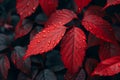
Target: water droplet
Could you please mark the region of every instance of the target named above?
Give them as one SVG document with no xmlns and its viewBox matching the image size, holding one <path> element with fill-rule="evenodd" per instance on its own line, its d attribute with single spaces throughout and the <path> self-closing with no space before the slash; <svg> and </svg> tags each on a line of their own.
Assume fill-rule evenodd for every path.
<svg viewBox="0 0 120 80">
<path fill-rule="evenodd" d="M 33 10 L 37 9 L 35 8 L 37 7 L 33 7 Z"/>
<path fill-rule="evenodd" d="M 27 3 L 27 6 L 29 6 L 29 3 Z"/>
<path fill-rule="evenodd" d="M 46 36 L 47 35 L 43 35 L 44 39 Z"/>
</svg>

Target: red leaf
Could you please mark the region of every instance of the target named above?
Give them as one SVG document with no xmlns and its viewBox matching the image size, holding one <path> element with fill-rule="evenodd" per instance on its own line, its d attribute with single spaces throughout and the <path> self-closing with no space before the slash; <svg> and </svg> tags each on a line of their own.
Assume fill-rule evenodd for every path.
<svg viewBox="0 0 120 80">
<path fill-rule="evenodd" d="M 23 72 L 29 74 L 31 70 L 31 62 L 29 58 L 27 60 L 23 61 L 22 58 L 25 53 L 25 48 L 18 46 L 17 45 L 14 49 L 13 53 L 12 51 L 11 59 L 13 63 L 14 63 L 17 68 L 18 69 L 19 69 Z"/>
<path fill-rule="evenodd" d="M 34 13 L 35 10 L 39 4 L 39 1 L 37 0 L 17 0 L 16 8 L 19 15 L 20 15 L 21 19 L 25 18 L 25 17 L 29 16 L 33 13 Z"/>
<path fill-rule="evenodd" d="M 98 6 L 91 6 L 85 11 L 84 16 L 92 15 L 96 15 L 102 17 L 104 17 L 106 13 L 104 13 L 106 12 L 102 10 L 102 7 Z"/>
<path fill-rule="evenodd" d="M 116 5 L 120 4 L 120 0 L 107 0 L 107 2 L 104 8 L 102 9 L 105 9 L 109 7 L 109 6 Z"/>
<path fill-rule="evenodd" d="M 0 58 L 0 69 L 1 73 L 5 80 L 6 78 L 7 80 L 8 73 L 9 68 L 10 70 L 10 64 L 7 56 L 6 55 L 2 55 L 1 53 Z"/>
<path fill-rule="evenodd" d="M 53 13 L 56 9 L 58 6 L 58 0 L 39 0 L 40 5 L 47 16 L 51 15 L 51 13 Z"/>
<path fill-rule="evenodd" d="M 93 75 L 107 76 L 112 76 L 120 72 L 120 56 L 115 56 L 117 57 L 114 57 L 107 59 L 103 61 L 99 64 L 97 66 L 92 74 Z"/>
<path fill-rule="evenodd" d="M 57 27 L 51 26 L 49 27 L 47 27 L 40 32 L 31 40 L 26 53 L 24 57 L 24 59 L 25 59 L 30 56 L 32 55 L 43 54 L 45 52 L 52 50 L 59 42 L 63 36 L 66 30 L 66 27 L 64 26 Z"/>
<path fill-rule="evenodd" d="M 81 12 L 82 9 L 88 5 L 91 1 L 92 0 L 74 0 L 77 6 L 77 11 L 78 13 Z"/>
<path fill-rule="evenodd" d="M 88 39 L 88 47 L 92 47 L 95 46 L 100 45 L 100 44 L 102 40 L 97 38 L 96 37 L 96 36 L 90 33 L 89 32 Z"/>
<path fill-rule="evenodd" d="M 15 39 L 22 37 L 29 33 L 31 31 L 33 24 L 28 20 L 22 20 L 24 21 L 21 20 L 17 25 L 15 29 Z"/>
<path fill-rule="evenodd" d="M 62 41 L 61 48 L 61 50 L 62 60 L 66 68 L 67 68 L 70 73 L 76 73 L 81 66 L 84 59 L 86 47 L 87 47 L 86 41 L 86 37 L 83 31 L 80 29 L 76 27 L 74 27 L 69 31 L 68 31 L 66 35 L 64 37 Z"/>
<path fill-rule="evenodd" d="M 100 45 L 99 54 L 100 60 L 102 61 L 108 58 L 115 56 L 120 56 L 120 47 L 119 46 L 115 46 L 115 45 L 108 43 L 104 42 Z"/>
<path fill-rule="evenodd" d="M 65 9 L 61 10 L 58 10 L 50 16 L 50 17 L 45 25 L 45 27 L 47 27 L 51 25 L 58 26 L 62 26 L 71 21 L 72 19 L 77 18 L 77 15 L 72 11 Z"/>
<path fill-rule="evenodd" d="M 89 31 L 97 37 L 104 40 L 105 41 L 110 42 L 116 44 L 117 44 L 117 41 L 116 41 L 114 33 L 112 28 L 110 24 L 106 21 L 100 17 L 95 15 L 91 15 L 87 16 L 84 16 L 84 19 L 82 21 L 82 25 Z"/>
<path fill-rule="evenodd" d="M 95 67 L 97 66 L 98 62 L 96 59 L 88 58 L 85 63 L 85 69 L 88 75 L 89 76 L 90 76 L 92 72 L 93 72 Z"/>
</svg>

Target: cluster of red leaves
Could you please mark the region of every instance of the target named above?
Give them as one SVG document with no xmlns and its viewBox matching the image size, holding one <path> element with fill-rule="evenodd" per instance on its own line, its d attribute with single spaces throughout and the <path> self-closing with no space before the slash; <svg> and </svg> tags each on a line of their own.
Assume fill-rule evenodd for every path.
<svg viewBox="0 0 120 80">
<path fill-rule="evenodd" d="M 100 64 L 97 60 L 93 59 L 90 59 L 86 60 L 85 65 L 85 69 L 87 72 L 89 80 L 95 75 L 106 76 L 111 76 L 116 74 L 120 72 L 120 47 L 119 43 L 120 41 L 120 37 L 119 32 L 120 34 L 120 29 L 119 27 L 115 27 L 113 28 L 110 23 L 103 18 L 106 14 L 105 9 L 112 5 L 115 5 L 120 4 L 120 0 L 107 0 L 107 4 L 103 7 L 97 6 L 91 6 L 84 12 L 84 16 L 81 22 L 77 16 L 83 9 L 85 7 L 93 0 L 74 0 L 75 4 L 76 4 L 75 8 L 75 12 L 72 11 L 67 9 L 57 10 L 59 0 L 17 0 L 16 8 L 21 20 L 20 21 L 16 27 L 15 32 L 15 39 L 21 38 L 23 36 L 27 34 L 31 31 L 33 25 L 31 24 L 33 23 L 26 19 L 24 19 L 34 13 L 39 4 L 40 4 L 41 7 L 44 13 L 48 16 L 48 20 L 44 23 L 44 28 L 40 31 L 38 33 L 33 31 L 34 35 L 31 35 L 31 40 L 26 51 L 21 48 L 23 52 L 17 54 L 16 53 L 19 47 L 16 47 L 12 55 L 12 60 L 13 62 L 17 67 L 19 70 L 21 66 L 24 73 L 25 73 L 29 72 L 29 68 L 28 70 L 24 65 L 23 67 L 22 64 L 27 63 L 28 65 L 25 66 L 31 66 L 29 64 L 26 59 L 31 56 L 34 55 L 40 54 L 44 54 L 49 51 L 53 49 L 59 42 L 61 46 L 60 52 L 62 61 L 63 61 L 64 65 L 67 69 L 67 73 L 65 75 L 65 80 L 84 80 L 85 78 L 85 73 L 84 69 L 81 69 L 83 61 L 85 57 L 87 48 L 98 45 L 100 46 L 99 50 Z M 75 25 L 71 27 L 64 25 L 66 24 L 73 20 L 73 19 L 77 19 L 82 26 L 88 31 L 90 32 L 88 36 L 88 41 L 85 34 L 83 30 Z M 7 70 L 6 73 L 2 72 L 4 68 L 0 67 L 0 69 L 4 77 L 6 78 L 7 72 L 10 67 L 9 62 L 4 64 L 4 60 L 8 61 L 7 57 L 3 55 L 0 55 L 0 57 L 5 59 L 2 59 L 1 65 L 7 66 L 5 70 L 4 71 Z M 49 70 L 44 70 L 44 72 L 53 75 L 53 73 L 51 74 Z M 22 55 L 24 61 L 19 61 L 19 59 L 22 59 Z M 22 53 L 26 53 L 25 54 L 24 57 Z M 38 77 L 39 80 L 42 77 Z M 55 79 L 52 80 L 56 80 L 56 77 Z M 80 68 L 80 73 L 79 71 Z"/>
</svg>

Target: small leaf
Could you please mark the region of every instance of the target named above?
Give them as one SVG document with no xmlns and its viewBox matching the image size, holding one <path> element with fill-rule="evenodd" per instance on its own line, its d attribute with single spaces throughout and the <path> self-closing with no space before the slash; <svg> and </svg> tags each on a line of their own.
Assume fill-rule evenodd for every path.
<svg viewBox="0 0 120 80">
<path fill-rule="evenodd" d="M 46 69 L 42 71 L 38 74 L 38 75 L 35 80 L 57 80 L 56 76 L 55 75 L 51 70 Z"/>
<path fill-rule="evenodd" d="M 65 69 L 61 59 L 59 51 L 55 50 L 52 51 L 46 54 L 46 67 L 50 69 L 55 72 L 60 71 L 64 69 Z"/>
<path fill-rule="evenodd" d="M 77 6 L 77 11 L 78 13 L 82 11 L 82 9 L 88 5 L 91 1 L 92 0 L 74 0 Z"/>
<path fill-rule="evenodd" d="M 117 41 L 116 41 L 114 33 L 112 28 L 110 24 L 106 21 L 100 17 L 95 15 L 91 15 L 87 16 L 84 16 L 84 19 L 82 21 L 82 25 L 89 31 L 96 36 L 96 37 L 108 42 L 110 42 L 114 44 L 117 44 Z"/>
<path fill-rule="evenodd" d="M 26 53 L 24 56 L 24 59 L 26 59 L 26 58 L 31 56 L 32 55 L 42 54 L 51 50 L 59 43 L 63 36 L 66 30 L 66 27 L 64 26 L 57 27 L 51 26 L 49 27 L 47 27 L 40 32 L 31 40 Z"/>
<path fill-rule="evenodd" d="M 37 15 L 35 19 L 35 22 L 38 24 L 45 24 L 45 23 L 48 19 L 46 15 L 43 13 L 41 13 Z"/>
<path fill-rule="evenodd" d="M 17 13 L 20 15 L 21 19 L 23 19 L 28 16 L 29 16 L 33 13 L 34 13 L 36 9 L 39 4 L 39 0 L 17 0 L 16 9 L 17 9 Z"/>
<path fill-rule="evenodd" d="M 116 39 L 120 42 L 120 27 L 113 27 L 115 34 Z"/>
<path fill-rule="evenodd" d="M 4 34 L 0 34 L 0 51 L 1 51 L 7 48 L 10 43 L 10 40 L 8 36 Z"/>
<path fill-rule="evenodd" d="M 39 0 L 40 5 L 44 12 L 47 16 L 51 15 L 51 13 L 53 13 L 56 9 L 58 6 L 58 0 Z"/>
<path fill-rule="evenodd" d="M 100 45 L 100 44 L 102 40 L 97 38 L 96 36 L 90 33 L 89 32 L 88 39 L 88 47 L 92 47 L 95 46 Z"/>
<path fill-rule="evenodd" d="M 107 2 L 103 9 L 105 9 L 109 7 L 109 6 L 116 5 L 120 4 L 120 0 L 107 0 Z"/>
<path fill-rule="evenodd" d="M 10 70 L 10 64 L 7 56 L 6 55 L 2 55 L 1 53 L 0 58 L 0 71 L 2 75 L 4 78 L 5 79 L 7 79 L 8 73 L 9 68 Z"/>
<path fill-rule="evenodd" d="M 75 80 L 85 80 L 86 76 L 85 71 L 84 69 L 81 69 L 79 73 L 78 72 L 77 76 Z"/>
<path fill-rule="evenodd" d="M 98 64 L 93 73 L 91 74 L 94 75 L 107 76 L 112 76 L 119 73 L 120 71 L 120 56 L 115 56 L 117 57 L 113 57 L 105 60 Z"/>
<path fill-rule="evenodd" d="M 29 74 L 31 69 L 31 63 L 30 59 L 28 59 L 24 61 L 23 62 L 22 58 L 25 53 L 25 48 L 18 46 L 17 45 L 14 49 L 14 50 L 11 56 L 12 61 L 18 69 L 19 69 L 23 72 Z"/>
<path fill-rule="evenodd" d="M 64 76 L 64 80 L 75 80 L 75 78 L 76 74 L 72 74 L 67 71 L 65 75 Z"/>
<path fill-rule="evenodd" d="M 104 42 L 100 45 L 99 54 L 100 60 L 102 61 L 106 59 L 110 58 L 114 56 L 120 56 L 120 46 L 116 46 L 110 43 Z"/>
<path fill-rule="evenodd" d="M 92 15 L 96 15 L 102 17 L 104 17 L 106 13 L 104 13 L 106 12 L 102 10 L 102 7 L 98 6 L 91 6 L 85 11 L 84 16 Z"/>
<path fill-rule="evenodd" d="M 31 79 L 25 74 L 21 72 L 21 74 L 20 72 L 17 78 L 17 80 L 33 80 Z"/>
<path fill-rule="evenodd" d="M 82 65 L 83 59 L 84 61 L 85 51 L 87 46 L 86 41 L 86 37 L 84 33 L 80 28 L 74 27 L 72 29 L 67 32 L 62 41 L 61 47 L 61 51 L 59 52 L 61 52 L 62 60 L 65 66 L 68 70 L 69 72 L 74 74 L 74 72 L 75 74 L 78 70 Z"/>
<path fill-rule="evenodd" d="M 29 33 L 31 31 L 33 24 L 28 20 L 22 20 L 24 21 L 21 20 L 17 25 L 15 29 L 15 39 L 22 37 Z"/>
<path fill-rule="evenodd" d="M 30 36 L 30 40 L 32 40 L 34 36 L 42 30 L 42 27 L 41 26 L 37 26 L 31 31 Z"/>
<path fill-rule="evenodd" d="M 61 9 L 63 10 L 58 10 L 50 16 L 50 17 L 46 23 L 45 26 L 46 27 L 53 25 L 54 26 L 62 26 L 66 24 L 72 20 L 72 19 L 77 18 L 77 15 L 72 11 L 65 9 Z"/>
<path fill-rule="evenodd" d="M 88 58 L 85 63 L 85 69 L 89 77 L 90 75 L 91 77 L 91 74 L 94 70 L 98 63 L 98 61 L 97 60 L 92 58 Z"/>
</svg>

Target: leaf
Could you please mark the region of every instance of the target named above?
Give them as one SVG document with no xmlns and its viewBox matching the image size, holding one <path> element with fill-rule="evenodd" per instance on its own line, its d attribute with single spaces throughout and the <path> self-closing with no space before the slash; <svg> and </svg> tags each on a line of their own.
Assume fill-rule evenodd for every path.
<svg viewBox="0 0 120 80">
<path fill-rule="evenodd" d="M 92 47 L 95 46 L 100 45 L 100 44 L 102 40 L 97 38 L 96 37 L 96 36 L 90 33 L 89 32 L 88 39 L 88 47 Z"/>
<path fill-rule="evenodd" d="M 0 36 L 0 51 L 1 51 L 7 48 L 10 43 L 10 40 L 8 36 L 4 34 L 1 33 Z"/>
<path fill-rule="evenodd" d="M 75 78 L 76 74 L 72 74 L 67 71 L 64 76 L 64 80 L 75 80 Z"/>
<path fill-rule="evenodd" d="M 64 26 L 57 27 L 51 26 L 49 27 L 47 27 L 40 32 L 31 40 L 26 53 L 24 56 L 24 59 L 26 59 L 26 58 L 31 56 L 32 55 L 42 54 L 51 50 L 59 43 L 63 36 L 66 30 L 66 27 Z"/>
<path fill-rule="evenodd" d="M 13 53 L 12 51 L 11 59 L 12 61 L 18 69 L 19 69 L 23 72 L 29 74 L 31 70 L 31 62 L 29 58 L 27 60 L 23 61 L 22 58 L 25 53 L 25 48 L 18 46 L 17 45 L 14 49 Z"/>
<path fill-rule="evenodd" d="M 25 74 L 21 72 L 21 74 L 20 72 L 17 78 L 17 80 L 33 80 L 31 79 Z"/>
<path fill-rule="evenodd" d="M 41 71 L 38 75 L 35 80 L 57 80 L 56 76 L 55 75 L 51 70 L 47 69 L 46 69 L 42 71 Z"/>
<path fill-rule="evenodd" d="M 49 16 L 55 11 L 58 6 L 58 0 L 39 0 L 40 5 L 46 15 Z"/>
<path fill-rule="evenodd" d="M 32 40 L 34 36 L 42 30 L 42 27 L 41 26 L 37 26 L 31 31 L 30 36 L 30 40 Z"/>
<path fill-rule="evenodd" d="M 85 71 L 84 69 L 81 69 L 77 76 L 75 80 L 85 80 L 86 76 Z"/>
<path fill-rule="evenodd" d="M 55 72 L 61 71 L 61 70 L 65 69 L 61 59 L 59 51 L 55 50 L 52 51 L 46 54 L 46 61 L 45 66 Z"/>
<path fill-rule="evenodd" d="M 23 20 L 19 21 L 19 22 L 16 27 L 15 30 L 15 39 L 17 39 L 24 36 L 30 32 L 32 28 L 33 25 L 30 21 L 26 19 L 26 20 L 21 21 Z"/>
<path fill-rule="evenodd" d="M 107 2 L 103 9 L 105 9 L 109 7 L 109 6 L 116 5 L 120 4 L 120 0 L 107 0 Z"/>
<path fill-rule="evenodd" d="M 87 30 L 89 31 L 96 36 L 96 37 L 108 42 L 110 42 L 114 44 L 117 44 L 117 41 L 116 41 L 114 33 L 112 28 L 110 24 L 106 21 L 100 17 L 95 15 L 90 15 L 88 16 L 84 16 L 84 19 L 82 20 L 82 24 L 86 29 Z"/>
<path fill-rule="evenodd" d="M 4 78 L 5 79 L 7 79 L 8 73 L 9 68 L 10 70 L 10 64 L 7 56 L 5 55 L 0 54 L 0 71 L 2 75 Z"/>
<path fill-rule="evenodd" d="M 34 13 L 36 9 L 39 4 L 39 0 L 17 0 L 16 6 L 17 12 L 20 16 L 21 18 L 22 19 L 23 19 L 28 16 L 29 16 L 33 13 Z"/>
<path fill-rule="evenodd" d="M 113 57 L 105 60 L 98 64 L 97 66 L 92 74 L 93 75 L 107 76 L 112 76 L 120 72 L 120 56 L 115 56 L 117 57 Z"/>
<path fill-rule="evenodd" d="M 80 29 L 76 27 L 73 27 L 72 29 L 67 32 L 62 41 L 61 47 L 61 51 L 59 52 L 61 52 L 62 60 L 65 66 L 68 70 L 69 72 L 74 74 L 74 72 L 75 74 L 78 70 L 82 65 L 83 59 L 84 61 L 85 51 L 87 46 L 86 41 L 86 37 L 83 31 Z"/>
<path fill-rule="evenodd" d="M 104 17 L 106 13 L 104 13 L 106 12 L 102 10 L 102 7 L 98 6 L 94 5 L 96 6 L 92 6 L 88 7 L 88 9 L 84 12 L 84 16 L 92 15 L 96 15 L 102 17 Z"/>
<path fill-rule="evenodd" d="M 98 63 L 98 61 L 97 60 L 92 58 L 88 58 L 85 63 L 85 69 L 89 77 L 90 75 L 91 77 L 91 74 L 94 70 Z"/>
<path fill-rule="evenodd" d="M 113 27 L 115 34 L 116 39 L 120 42 L 120 27 Z"/>
<path fill-rule="evenodd" d="M 84 7 L 85 7 L 92 1 L 90 0 L 74 0 L 77 6 L 77 12 L 80 13 Z"/>
<path fill-rule="evenodd" d="M 45 23 L 48 19 L 46 15 L 43 13 L 38 14 L 35 18 L 35 22 L 39 24 L 45 24 Z"/>
<path fill-rule="evenodd" d="M 46 23 L 45 26 L 46 27 L 53 25 L 54 26 L 62 26 L 66 24 L 72 20 L 72 19 L 77 18 L 77 16 L 73 11 L 65 9 L 61 9 L 63 10 L 58 10 L 50 16 L 50 17 Z"/>
<path fill-rule="evenodd" d="M 120 56 L 120 46 L 116 46 L 110 43 L 103 42 L 100 46 L 99 51 L 99 56 L 101 61 L 102 61 L 111 57 L 116 56 Z"/>
</svg>

